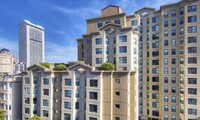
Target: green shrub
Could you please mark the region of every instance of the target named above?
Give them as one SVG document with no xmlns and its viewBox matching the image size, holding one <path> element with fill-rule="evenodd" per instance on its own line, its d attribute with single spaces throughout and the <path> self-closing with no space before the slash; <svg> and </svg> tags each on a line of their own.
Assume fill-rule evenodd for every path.
<svg viewBox="0 0 200 120">
<path fill-rule="evenodd" d="M 109 62 L 105 62 L 107 63 L 103 63 L 101 66 L 101 70 L 115 70 L 115 65 Z"/>
<path fill-rule="evenodd" d="M 67 70 L 67 69 L 66 65 L 62 64 L 57 65 L 55 66 L 55 70 Z"/>
<path fill-rule="evenodd" d="M 33 116 L 33 117 L 28 120 L 42 120 L 44 119 L 36 115 Z"/>
<path fill-rule="evenodd" d="M 4 120 L 5 116 L 5 111 L 2 109 L 0 109 L 0 120 Z"/>
<path fill-rule="evenodd" d="M 50 69 L 50 64 L 46 62 L 41 63 L 39 64 L 41 65 L 49 69 Z"/>
</svg>

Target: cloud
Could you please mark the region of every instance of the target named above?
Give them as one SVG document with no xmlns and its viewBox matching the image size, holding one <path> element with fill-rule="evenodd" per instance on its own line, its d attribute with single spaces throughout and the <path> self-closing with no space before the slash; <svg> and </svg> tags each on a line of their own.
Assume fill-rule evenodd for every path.
<svg viewBox="0 0 200 120">
<path fill-rule="evenodd" d="M 72 44 L 74 43 L 63 43 L 62 45 L 50 42 L 47 42 L 46 45 L 46 58 L 45 58 L 46 60 L 45 61 L 49 62 L 64 63 L 62 62 L 66 63 L 70 61 L 76 61 L 77 59 L 77 49 L 75 45 Z"/>
<path fill-rule="evenodd" d="M 101 12 L 96 8 L 97 9 L 89 8 L 78 8 L 70 9 L 66 7 L 56 6 L 54 6 L 50 7 L 54 10 L 64 13 L 64 14 L 68 14 L 76 16 L 84 16 L 85 17 L 93 15 L 97 15 Z"/>
<path fill-rule="evenodd" d="M 6 38 L 0 37 L 0 49 L 4 48 L 8 49 L 11 53 L 17 56 L 18 56 L 18 42 L 16 40 L 12 40 L 8 38 Z"/>
</svg>

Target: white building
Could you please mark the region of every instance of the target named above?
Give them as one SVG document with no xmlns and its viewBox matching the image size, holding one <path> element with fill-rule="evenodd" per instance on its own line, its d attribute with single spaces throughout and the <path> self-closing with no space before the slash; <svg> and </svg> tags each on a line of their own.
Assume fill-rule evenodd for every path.
<svg viewBox="0 0 200 120">
<path fill-rule="evenodd" d="M 19 25 L 19 62 L 24 62 L 26 63 L 26 67 L 28 67 L 34 64 L 37 64 L 41 62 L 44 62 L 44 28 L 42 26 L 36 25 L 27 20 L 23 20 Z"/>
</svg>

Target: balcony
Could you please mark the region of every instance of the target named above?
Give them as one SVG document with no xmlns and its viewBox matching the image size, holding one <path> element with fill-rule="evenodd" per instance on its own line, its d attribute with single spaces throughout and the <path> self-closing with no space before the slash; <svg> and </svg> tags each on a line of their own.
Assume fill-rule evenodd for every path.
<svg viewBox="0 0 200 120">
<path fill-rule="evenodd" d="M 5 93 L 7 91 L 2 88 L 0 88 L 0 93 Z"/>
</svg>

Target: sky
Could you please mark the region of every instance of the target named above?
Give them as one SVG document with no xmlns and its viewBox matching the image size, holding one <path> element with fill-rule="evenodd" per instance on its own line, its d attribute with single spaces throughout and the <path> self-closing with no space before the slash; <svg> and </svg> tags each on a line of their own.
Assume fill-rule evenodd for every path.
<svg viewBox="0 0 200 120">
<path fill-rule="evenodd" d="M 126 12 L 127 15 L 131 15 L 137 10 L 143 7 L 151 7 L 159 9 L 161 5 L 172 3 L 180 1 L 181 0 L 1 0 L 0 5 L 0 49 L 5 48 L 9 49 L 12 54 L 18 56 L 18 26 L 21 21 L 25 19 L 30 21 L 35 24 L 42 25 L 45 29 L 45 61 L 47 62 L 66 63 L 70 61 L 77 61 L 77 46 L 76 39 L 82 37 L 82 34 L 86 34 L 86 19 L 93 18 L 100 16 L 101 9 L 109 5 L 116 5 L 121 7 L 123 12 Z"/>
</svg>

